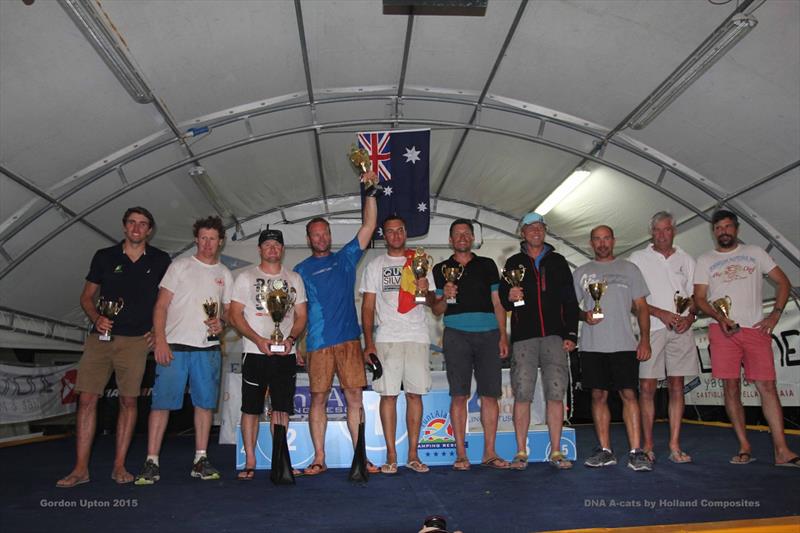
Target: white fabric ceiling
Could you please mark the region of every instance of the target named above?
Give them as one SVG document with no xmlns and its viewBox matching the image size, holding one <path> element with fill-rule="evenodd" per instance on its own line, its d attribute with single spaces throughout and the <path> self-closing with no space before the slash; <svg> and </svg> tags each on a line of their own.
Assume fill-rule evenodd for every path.
<svg viewBox="0 0 800 533">
<path fill-rule="evenodd" d="M 797 288 L 800 280 L 800 7 L 798 0 L 756 0 L 747 7 L 759 21 L 757 27 L 643 130 L 620 128 L 625 118 L 737 8 L 737 4 L 691 0 L 490 1 L 484 17 L 383 15 L 380 1 L 91 1 L 106 17 L 149 85 L 158 103 L 136 104 L 57 1 L 0 0 L 0 310 L 5 311 L 2 330 L 16 314 L 81 324 L 77 300 L 92 252 L 121 236 L 120 217 L 126 206 L 144 205 L 154 213 L 159 227 L 153 243 L 175 254 L 189 247 L 193 219 L 219 210 L 251 236 L 266 222 L 289 224 L 317 214 L 351 213 L 357 209 L 357 182 L 344 154 L 359 129 L 431 127 L 431 190 L 434 221 L 444 225 L 453 216 L 477 217 L 485 226 L 484 238 L 511 238 L 521 215 L 538 205 L 585 157 L 593 175 L 547 216 L 574 265 L 586 260 L 590 227 L 605 222 L 616 229 L 618 253 L 645 245 L 649 215 L 669 208 L 682 223 L 678 243 L 696 256 L 712 246 L 706 217 L 721 202 L 743 215 L 742 239 L 768 248 Z M 194 164 L 202 164 L 210 178 L 199 185 L 188 174 Z M 192 126 L 210 126 L 210 134 L 178 140 Z M 589 154 L 600 139 L 608 142 L 600 152 Z"/>
</svg>

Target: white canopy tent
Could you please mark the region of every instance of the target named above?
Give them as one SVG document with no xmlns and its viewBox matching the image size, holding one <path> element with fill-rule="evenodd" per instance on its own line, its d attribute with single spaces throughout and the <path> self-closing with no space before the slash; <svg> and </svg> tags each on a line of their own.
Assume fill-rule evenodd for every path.
<svg viewBox="0 0 800 533">
<path fill-rule="evenodd" d="M 659 209 L 671 210 L 679 222 L 678 244 L 696 257 L 712 246 L 707 219 L 721 205 L 740 214 L 742 240 L 766 247 L 792 280 L 796 305 L 800 283 L 800 7 L 798 0 L 647 0 L 529 1 L 507 0 L 361 1 L 4 0 L 0 2 L 0 346 L 79 347 L 84 321 L 77 299 L 93 252 L 120 239 L 122 211 L 133 205 L 145 205 L 157 218 L 154 244 L 176 255 L 191 248 L 191 225 L 196 218 L 219 212 L 237 243 L 252 237 L 266 224 L 283 227 L 292 246 L 304 246 L 304 221 L 321 213 L 347 234 L 359 212 L 358 183 L 345 155 L 357 131 L 402 128 L 431 128 L 431 230 L 425 245 L 446 246 L 446 228 L 453 217 L 464 216 L 480 221 L 483 241 L 515 239 L 519 217 L 540 204 L 578 167 L 592 174 L 546 215 L 558 247 L 575 266 L 589 260 L 588 230 L 602 222 L 616 229 L 618 256 L 646 245 L 648 218 Z M 749 31 L 695 79 L 684 71 L 714 38 L 747 25 Z M 652 121 L 638 114 L 653 107 L 659 90 L 691 81 Z M 404 14 L 384 14 L 384 4 L 399 4 Z"/>
</svg>

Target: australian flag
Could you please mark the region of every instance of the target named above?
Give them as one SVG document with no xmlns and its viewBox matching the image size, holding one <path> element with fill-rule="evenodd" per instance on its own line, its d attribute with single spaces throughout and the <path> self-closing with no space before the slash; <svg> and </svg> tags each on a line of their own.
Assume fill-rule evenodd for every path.
<svg viewBox="0 0 800 533">
<path fill-rule="evenodd" d="M 358 133 L 358 146 L 368 151 L 372 164 L 371 169 L 378 174 L 380 186 L 384 189 L 377 194 L 378 216 L 378 227 L 374 238 L 382 238 L 381 222 L 388 216 L 394 214 L 401 216 L 406 222 L 407 237 L 423 236 L 428 232 L 430 219 L 429 164 L 430 129 L 423 130 L 401 130 Z M 362 184 L 362 207 L 364 200 Z"/>
</svg>

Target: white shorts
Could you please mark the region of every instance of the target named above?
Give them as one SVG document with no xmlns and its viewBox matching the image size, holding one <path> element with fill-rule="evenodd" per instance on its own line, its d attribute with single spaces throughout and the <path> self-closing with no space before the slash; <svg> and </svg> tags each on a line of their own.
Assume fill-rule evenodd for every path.
<svg viewBox="0 0 800 533">
<path fill-rule="evenodd" d="M 652 352 L 651 358 L 646 361 L 640 362 L 639 369 L 639 379 L 664 379 L 668 376 L 696 376 L 700 374 L 698 354 L 692 330 L 680 334 L 665 328 L 650 333 L 650 340 Z"/>
<path fill-rule="evenodd" d="M 373 390 L 383 396 L 398 396 L 401 390 L 401 382 L 405 392 L 420 395 L 425 394 L 431 390 L 430 349 L 428 344 L 409 342 L 389 342 L 385 343 L 376 343 L 377 355 L 383 367 L 383 375 L 372 383 Z"/>
</svg>

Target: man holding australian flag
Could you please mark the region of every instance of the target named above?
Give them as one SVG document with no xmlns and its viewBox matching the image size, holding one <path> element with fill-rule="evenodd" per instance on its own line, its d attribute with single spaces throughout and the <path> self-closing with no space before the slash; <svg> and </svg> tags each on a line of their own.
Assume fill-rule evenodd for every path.
<svg viewBox="0 0 800 533">
<path fill-rule="evenodd" d="M 364 132 L 358 134 L 358 147 L 367 151 L 371 165 L 371 170 L 377 174 L 380 189 L 377 195 L 378 221 L 382 221 L 391 215 L 401 216 L 406 223 L 406 236 L 410 238 L 427 234 L 429 227 L 429 200 L 429 163 L 430 129 L 408 130 Z M 379 226 L 376 233 L 376 238 L 382 238 L 383 227 Z M 364 191 L 365 185 L 362 183 L 362 206 L 365 200 Z"/>
</svg>

